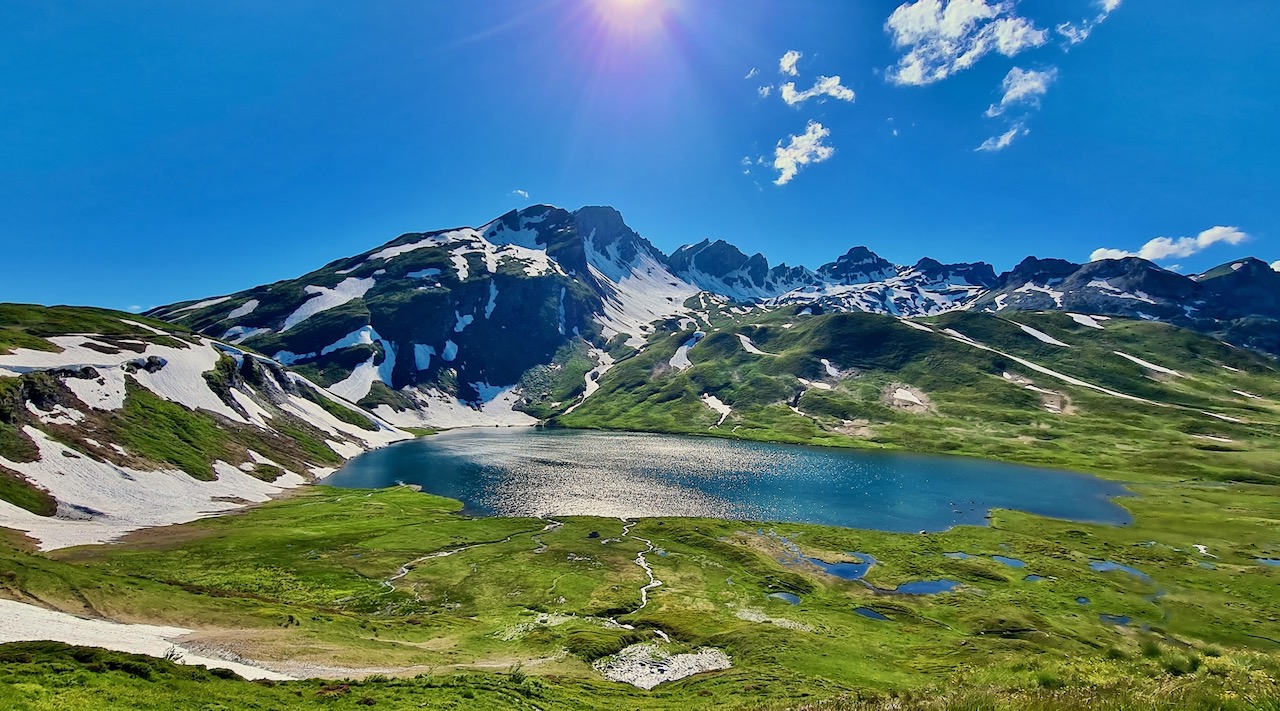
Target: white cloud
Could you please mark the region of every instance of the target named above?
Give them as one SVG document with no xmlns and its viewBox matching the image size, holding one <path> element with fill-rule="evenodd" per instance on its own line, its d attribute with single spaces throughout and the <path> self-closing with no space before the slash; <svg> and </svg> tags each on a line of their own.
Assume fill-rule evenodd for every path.
<svg viewBox="0 0 1280 711">
<path fill-rule="evenodd" d="M 1248 239 L 1248 235 L 1235 227 L 1215 226 L 1198 234 L 1194 237 L 1183 237 L 1175 239 L 1164 237 L 1158 237 L 1148 241 L 1137 253 L 1115 248 L 1099 248 L 1090 255 L 1090 261 L 1097 261 L 1103 259 L 1119 259 L 1127 257 L 1138 257 L 1152 261 L 1192 256 L 1215 244 L 1222 242 L 1233 245 L 1241 243 Z"/>
<path fill-rule="evenodd" d="M 887 20 L 885 28 L 892 38 L 895 47 L 905 52 L 896 64 L 888 69 L 886 76 L 891 82 L 901 85 L 924 85 L 940 81 L 957 72 L 969 68 L 992 50 L 1010 58 L 1025 50 L 1043 45 L 1047 41 L 1048 31 L 1037 28 L 1033 22 L 1016 14 L 1013 1 L 1003 0 L 917 0 L 901 4 Z"/>
<path fill-rule="evenodd" d="M 128 311 L 135 313 L 139 313 L 144 309 L 139 305 L 132 305 L 128 307 Z"/>
<path fill-rule="evenodd" d="M 512 191 L 512 195 L 517 196 L 528 201 L 529 197 L 529 193 L 522 189 L 516 189 Z"/>
<path fill-rule="evenodd" d="M 850 89 L 842 85 L 840 75 L 830 77 L 820 76 L 811 88 L 803 91 L 797 91 L 794 82 L 787 82 L 780 87 L 781 98 L 786 104 L 793 106 L 815 97 L 828 96 L 842 101 L 853 102 L 856 94 Z"/>
<path fill-rule="evenodd" d="M 1093 251 L 1090 256 L 1089 261 L 1097 261 L 1109 259 L 1121 259 L 1129 257 L 1138 256 L 1134 253 L 1123 250 L 1110 248 L 1100 248 Z"/>
<path fill-rule="evenodd" d="M 1024 136 L 1030 133 L 1030 130 L 1026 128 L 1021 124 L 1016 124 L 1003 134 L 989 138 L 985 141 L 975 150 L 985 152 L 996 152 L 1001 151 L 1010 146 L 1015 139 L 1019 136 Z"/>
<path fill-rule="evenodd" d="M 1280 272 L 1280 261 L 1276 261 L 1271 264 L 1271 268 L 1275 271 Z"/>
<path fill-rule="evenodd" d="M 989 107 L 986 113 L 987 117 L 995 117 L 1004 113 L 1008 108 L 1022 104 L 1038 107 L 1040 99 L 1047 91 L 1049 87 L 1057 78 L 1058 71 L 1055 67 L 1044 71 L 1024 70 L 1015 66 L 1006 76 L 1001 84 L 1004 93 L 1000 102 Z"/>
<path fill-rule="evenodd" d="M 783 74 L 791 76 L 798 76 L 796 65 L 803 53 L 793 50 L 788 50 L 779 61 L 779 71 Z"/>
<path fill-rule="evenodd" d="M 1056 30 L 1067 42 L 1068 46 L 1076 45 L 1086 40 L 1097 26 L 1106 20 L 1121 4 L 1121 0 L 1098 0 L 1099 12 L 1095 17 L 1084 21 L 1078 25 L 1070 22 L 1065 22 L 1056 26 Z"/>
<path fill-rule="evenodd" d="M 834 148 L 823 144 L 823 140 L 830 136 L 830 130 L 818 123 L 810 120 L 803 135 L 789 135 L 789 142 L 785 147 L 780 140 L 775 150 L 774 168 L 779 171 L 779 177 L 773 182 L 777 185 L 784 185 L 791 181 L 804 165 L 820 163 L 830 158 L 834 153 Z"/>
<path fill-rule="evenodd" d="M 761 98 L 767 98 L 771 93 L 773 87 L 768 85 L 758 87 L 758 93 Z"/>
<path fill-rule="evenodd" d="M 758 75 L 758 69 L 754 67 L 745 75 L 744 79 L 748 80 Z"/>
</svg>

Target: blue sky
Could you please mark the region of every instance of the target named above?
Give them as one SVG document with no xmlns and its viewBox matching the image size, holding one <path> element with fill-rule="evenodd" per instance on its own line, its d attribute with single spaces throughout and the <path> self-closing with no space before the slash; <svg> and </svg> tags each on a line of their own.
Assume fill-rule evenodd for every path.
<svg viewBox="0 0 1280 711">
<path fill-rule="evenodd" d="M 1158 257 L 1158 263 L 1194 272 L 1246 254 L 1280 261 L 1280 54 L 1274 50 L 1280 5 L 1272 0 L 949 0 L 817 2 L 812 0 L 593 0 L 165 2 L 0 2 L 0 250 L 6 266 L 0 300 L 142 308 L 288 278 L 408 232 L 480 224 L 514 207 L 535 203 L 615 205 L 636 229 L 666 251 L 705 238 L 723 238 L 777 261 L 817 266 L 859 243 L 900 264 L 927 255 L 943 261 L 989 261 L 1002 271 L 1029 254 L 1084 261 L 1101 248 Z"/>
</svg>

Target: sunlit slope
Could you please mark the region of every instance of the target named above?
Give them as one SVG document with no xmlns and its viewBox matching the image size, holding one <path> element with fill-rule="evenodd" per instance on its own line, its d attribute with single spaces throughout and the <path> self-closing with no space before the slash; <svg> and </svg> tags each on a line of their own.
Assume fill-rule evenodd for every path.
<svg viewBox="0 0 1280 711">
<path fill-rule="evenodd" d="M 1167 474 L 1265 482 L 1280 482 L 1280 373 L 1270 358 L 1164 323 L 1055 313 L 1011 313 L 1005 316 L 960 311 L 912 322 L 875 314 L 814 315 L 757 309 L 715 312 L 707 323 L 668 322 L 643 351 L 622 360 L 598 380 L 599 390 L 557 423 L 567 426 L 649 430 L 850 446 L 893 447 L 991 457 L 1038 464 L 1081 468 L 1120 475 Z"/>
<path fill-rule="evenodd" d="M 0 305 L 0 525 L 27 531 L 47 548 L 107 540 L 138 527 L 163 525 L 240 507 L 298 485 L 363 450 L 410 436 L 330 394 L 267 358 L 159 321 L 102 309 Z"/>
</svg>

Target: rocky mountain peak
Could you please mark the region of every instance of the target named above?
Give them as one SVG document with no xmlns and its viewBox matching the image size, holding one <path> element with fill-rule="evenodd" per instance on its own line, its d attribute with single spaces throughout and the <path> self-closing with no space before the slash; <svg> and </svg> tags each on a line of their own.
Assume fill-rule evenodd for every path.
<svg viewBox="0 0 1280 711">
<path fill-rule="evenodd" d="M 834 261 L 824 265 L 817 270 L 818 274 L 833 282 L 848 285 L 878 281 L 891 277 L 897 272 L 894 265 L 876 254 L 864 246 L 856 246 Z"/>
</svg>

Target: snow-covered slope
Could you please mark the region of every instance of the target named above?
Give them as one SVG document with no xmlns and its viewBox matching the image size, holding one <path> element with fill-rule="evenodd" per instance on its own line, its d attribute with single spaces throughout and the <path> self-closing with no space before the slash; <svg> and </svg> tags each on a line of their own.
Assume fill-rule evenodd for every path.
<svg viewBox="0 0 1280 711">
<path fill-rule="evenodd" d="M 341 260 L 293 281 L 267 285 L 233 295 L 157 309 L 151 314 L 254 348 L 286 362 L 341 397 L 359 403 L 401 426 L 517 425 L 535 421 L 518 410 L 527 405 L 521 381 L 531 369 L 554 364 L 576 343 L 592 354 L 619 335 L 633 347 L 642 347 L 655 322 L 685 314 L 685 301 L 700 290 L 670 273 L 665 256 L 627 226 L 612 208 L 588 207 L 572 212 L 544 205 L 511 212 L 481 227 L 408 234 L 361 255 Z"/>
<path fill-rule="evenodd" d="M 0 497 L 0 525 L 28 532 L 45 549 L 103 541 L 138 528 L 186 521 L 259 501 L 325 473 L 349 456 L 411 436 L 388 423 L 332 396 L 277 363 L 228 344 L 101 311 L 7 305 L 0 308 L 0 316 L 24 324 L 21 347 L 0 343 L 0 476 L 8 477 L 10 497 Z M 80 331 L 53 336 L 54 331 Z"/>
<path fill-rule="evenodd" d="M 895 266 L 865 247 L 856 247 L 814 271 L 803 266 L 771 265 L 762 253 L 748 256 L 728 242 L 705 240 L 665 255 L 627 225 L 616 209 L 588 206 L 572 212 L 543 204 L 508 213 L 484 225 L 405 235 L 365 253 L 337 261 L 297 279 L 157 309 L 153 314 L 234 344 L 242 344 L 285 361 L 335 395 L 356 402 L 402 426 L 512 425 L 531 422 L 522 412 L 538 410 L 526 381 L 531 373 L 560 368 L 578 352 L 598 367 L 605 362 L 596 355 L 624 345 L 640 350 L 666 319 L 703 319 L 708 299 L 824 312 L 861 311 L 906 317 L 929 316 L 956 310 L 1064 310 L 1086 315 L 1113 315 L 1164 320 L 1215 334 L 1227 341 L 1280 352 L 1279 275 L 1257 260 L 1242 260 L 1191 279 L 1137 259 L 1078 264 L 1031 258 L 999 277 L 987 263 L 945 264 L 926 258 L 910 266 Z M 569 402 L 582 393 L 582 386 L 560 401 Z"/>
</svg>

